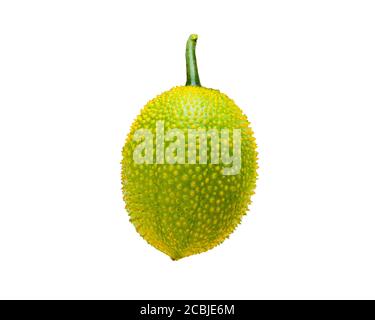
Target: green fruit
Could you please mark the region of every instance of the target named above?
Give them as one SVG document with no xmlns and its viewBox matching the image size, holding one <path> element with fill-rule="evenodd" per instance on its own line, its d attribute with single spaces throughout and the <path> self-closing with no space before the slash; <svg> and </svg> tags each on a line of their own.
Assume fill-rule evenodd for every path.
<svg viewBox="0 0 375 320">
<path fill-rule="evenodd" d="M 209 250 L 224 241 L 234 230 L 246 213 L 256 182 L 257 156 L 255 140 L 247 118 L 236 104 L 229 97 L 217 90 L 201 87 L 199 79 L 195 54 L 197 35 L 191 35 L 187 43 L 186 55 L 187 67 L 187 85 L 173 88 L 148 102 L 132 125 L 123 150 L 122 175 L 123 195 L 131 221 L 140 235 L 151 245 L 168 255 L 174 260 Z M 197 133 L 206 132 L 206 142 L 193 134 L 193 130 Z M 233 162 L 229 163 L 229 158 L 224 155 L 224 151 L 228 149 Z M 240 141 L 235 139 L 235 131 L 240 134 Z M 206 154 L 199 151 L 206 146 Z M 179 132 L 175 135 L 167 136 L 175 131 Z M 219 148 L 215 138 L 219 137 Z M 180 148 L 175 147 L 180 141 Z M 229 134 L 225 135 L 226 129 Z"/>
</svg>

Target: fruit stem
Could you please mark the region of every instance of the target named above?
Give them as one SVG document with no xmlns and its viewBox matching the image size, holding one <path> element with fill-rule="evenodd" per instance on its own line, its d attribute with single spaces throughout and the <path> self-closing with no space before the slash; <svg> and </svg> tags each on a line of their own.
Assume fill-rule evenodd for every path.
<svg viewBox="0 0 375 320">
<path fill-rule="evenodd" d="M 187 77 L 186 86 L 201 86 L 198 71 L 196 56 L 195 52 L 196 44 L 199 35 L 193 34 L 188 38 L 186 46 L 186 69 Z"/>
</svg>

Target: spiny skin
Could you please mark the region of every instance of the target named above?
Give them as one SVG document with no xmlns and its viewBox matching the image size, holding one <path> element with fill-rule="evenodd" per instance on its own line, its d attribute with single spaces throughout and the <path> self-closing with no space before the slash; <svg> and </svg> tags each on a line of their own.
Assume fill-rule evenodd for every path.
<svg viewBox="0 0 375 320">
<path fill-rule="evenodd" d="M 209 250 L 224 241 L 234 230 L 245 214 L 256 185 L 257 154 L 255 140 L 247 118 L 230 98 L 216 90 L 193 86 L 174 87 L 148 102 L 132 125 L 123 150 L 122 173 L 122 181 L 124 198 L 131 221 L 140 235 L 151 245 L 168 255 L 174 260 Z M 222 175 L 223 164 L 211 164 L 211 151 L 207 152 L 208 164 L 136 164 L 133 160 L 133 150 L 140 143 L 132 140 L 136 129 L 147 128 L 155 134 L 157 120 L 164 120 L 165 131 L 174 128 L 183 129 L 187 138 L 187 129 L 203 128 L 207 130 L 213 128 L 241 129 L 241 172 L 236 175 Z M 187 155 L 187 144 L 184 151 Z M 154 160 L 155 158 L 155 142 L 154 144 Z"/>
</svg>

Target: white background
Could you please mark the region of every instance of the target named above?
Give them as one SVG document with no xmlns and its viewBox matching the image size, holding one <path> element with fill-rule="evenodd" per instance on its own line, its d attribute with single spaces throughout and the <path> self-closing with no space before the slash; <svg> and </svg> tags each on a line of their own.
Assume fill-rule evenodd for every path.
<svg viewBox="0 0 375 320">
<path fill-rule="evenodd" d="M 373 1 L 217 1 L 140 1 L 1 1 L 0 9 L 0 298 L 103 298 L 126 299 L 207 298 L 240 299 L 375 298 L 375 187 L 375 124 L 375 5 Z M 121 150 L 131 123 L 147 100 L 173 86 L 185 83 L 185 42 L 190 33 L 199 33 L 197 52 L 202 84 L 223 91 L 233 98 L 251 120 L 259 147 L 259 181 L 251 210 L 235 233 L 222 245 L 206 253 L 174 262 L 142 240 L 128 220 L 122 199 L 120 173 Z"/>
</svg>

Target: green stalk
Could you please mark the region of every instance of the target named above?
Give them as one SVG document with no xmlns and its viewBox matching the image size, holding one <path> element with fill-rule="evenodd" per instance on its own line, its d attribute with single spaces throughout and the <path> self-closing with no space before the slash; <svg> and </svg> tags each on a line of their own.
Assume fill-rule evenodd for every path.
<svg viewBox="0 0 375 320">
<path fill-rule="evenodd" d="M 186 46 L 186 69 L 187 77 L 186 86 L 201 86 L 198 71 L 196 56 L 195 52 L 196 44 L 199 35 L 193 34 L 188 38 Z"/>
</svg>

